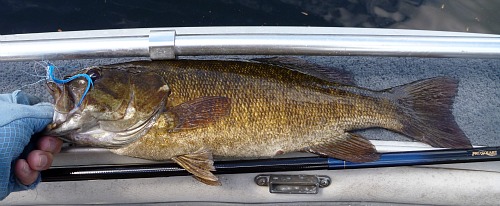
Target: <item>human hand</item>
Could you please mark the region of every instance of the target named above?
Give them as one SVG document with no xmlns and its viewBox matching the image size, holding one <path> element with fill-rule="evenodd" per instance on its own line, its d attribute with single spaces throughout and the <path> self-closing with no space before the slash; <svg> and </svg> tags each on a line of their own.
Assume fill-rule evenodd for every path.
<svg viewBox="0 0 500 206">
<path fill-rule="evenodd" d="M 53 110 L 53 106 L 48 103 L 39 103 L 38 99 L 25 94 L 20 91 L 16 91 L 11 94 L 0 94 L 0 200 L 4 198 L 11 192 L 35 188 L 40 180 L 39 170 L 47 169 L 51 165 L 54 153 L 59 152 L 62 142 L 52 137 L 42 137 L 37 144 L 38 150 L 31 150 L 31 148 L 26 147 L 34 134 L 43 130 L 52 120 Z M 24 150 L 29 153 L 25 159 L 19 159 Z"/>
<path fill-rule="evenodd" d="M 39 176 L 39 172 L 47 169 L 51 166 L 53 159 L 53 155 L 59 153 L 61 149 L 63 142 L 59 139 L 55 137 L 45 136 L 38 140 L 37 145 L 38 150 L 32 150 L 25 159 L 18 159 L 15 164 L 14 169 L 14 173 L 21 184 L 26 185 L 31 185 L 36 182 Z"/>
</svg>

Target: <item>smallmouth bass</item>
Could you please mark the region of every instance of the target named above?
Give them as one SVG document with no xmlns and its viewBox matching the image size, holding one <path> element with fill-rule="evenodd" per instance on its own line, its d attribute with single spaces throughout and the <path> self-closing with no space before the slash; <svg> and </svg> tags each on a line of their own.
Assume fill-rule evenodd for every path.
<svg viewBox="0 0 500 206">
<path fill-rule="evenodd" d="M 90 67 L 78 72 L 89 74 L 95 84 L 78 108 L 75 104 L 81 99 L 87 83 L 83 77 L 60 86 L 49 82 L 48 86 L 54 98 L 54 122 L 46 129 L 46 134 L 60 137 L 69 141 L 81 144 L 109 148 L 117 154 L 153 160 L 172 160 L 193 174 L 195 178 L 207 184 L 216 185 L 220 184 L 213 172 L 213 156 L 232 157 L 270 157 L 288 152 L 301 151 L 327 156 L 354 162 L 364 162 L 377 160 L 379 155 L 373 145 L 360 135 L 349 132 L 358 129 L 380 127 L 397 132 L 435 147 L 456 148 L 471 148 L 470 142 L 457 125 L 451 112 L 454 97 L 457 91 L 457 81 L 446 77 L 435 77 L 379 91 L 357 87 L 345 72 L 323 68 L 297 59 L 285 58 L 272 58 L 247 61 L 174 60 L 170 61 L 145 61 Z"/>
</svg>

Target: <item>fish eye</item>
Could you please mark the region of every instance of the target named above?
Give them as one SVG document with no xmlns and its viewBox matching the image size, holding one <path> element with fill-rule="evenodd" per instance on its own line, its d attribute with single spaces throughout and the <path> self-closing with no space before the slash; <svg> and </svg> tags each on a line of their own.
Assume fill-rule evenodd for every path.
<svg viewBox="0 0 500 206">
<path fill-rule="evenodd" d="M 94 81 L 101 78 L 101 74 L 99 70 L 100 69 L 95 68 L 91 68 L 93 69 L 88 70 L 86 74 L 89 75 L 92 80 L 93 81 Z"/>
</svg>

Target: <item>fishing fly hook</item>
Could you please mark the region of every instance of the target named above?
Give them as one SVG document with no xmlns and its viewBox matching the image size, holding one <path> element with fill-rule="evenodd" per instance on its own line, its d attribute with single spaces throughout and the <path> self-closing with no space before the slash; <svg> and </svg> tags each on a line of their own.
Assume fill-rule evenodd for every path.
<svg viewBox="0 0 500 206">
<path fill-rule="evenodd" d="M 88 74 L 77 74 L 71 77 L 62 80 L 55 77 L 54 72 L 55 67 L 53 64 L 49 63 L 48 62 L 47 71 L 47 77 L 49 81 L 52 81 L 58 84 L 64 84 L 69 82 L 77 78 L 82 77 L 86 79 L 87 81 L 87 85 L 86 89 L 77 105 L 78 108 L 81 104 L 82 104 L 83 100 L 87 94 L 90 89 L 91 86 L 93 86 L 93 82 L 91 78 Z"/>
</svg>

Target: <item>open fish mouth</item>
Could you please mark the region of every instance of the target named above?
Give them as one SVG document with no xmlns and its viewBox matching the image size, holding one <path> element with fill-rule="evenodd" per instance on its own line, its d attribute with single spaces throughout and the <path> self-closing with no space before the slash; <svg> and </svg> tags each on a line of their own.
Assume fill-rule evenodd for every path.
<svg viewBox="0 0 500 206">
<path fill-rule="evenodd" d="M 57 136 L 62 137 L 72 133 L 79 128 L 68 128 L 68 121 L 71 119 L 79 119 L 82 112 L 81 104 L 84 96 L 89 90 L 93 80 L 88 74 L 90 68 L 87 68 L 80 71 L 73 76 L 65 76 L 64 80 L 56 79 L 52 74 L 51 77 L 52 80 L 46 83 L 47 88 L 52 97 L 53 97 L 54 111 L 52 123 L 47 126 L 44 132 L 48 135 Z M 76 77 L 86 76 L 89 78 L 78 78 Z M 49 73 L 53 72 L 49 66 Z M 64 125 L 65 128 L 60 128 Z"/>
<path fill-rule="evenodd" d="M 47 82 L 47 87 L 54 100 L 54 113 L 52 123 L 49 124 L 46 129 L 46 132 L 49 136 L 51 133 L 49 132 L 58 128 L 58 127 L 68 119 L 68 117 L 72 116 L 77 112 L 78 108 L 75 103 L 76 95 L 69 89 L 67 85 L 58 85 L 53 82 Z M 58 134 L 61 135 L 63 134 Z"/>
<path fill-rule="evenodd" d="M 51 75 L 51 80 L 46 83 L 47 88 L 54 100 L 54 110 L 53 123 L 48 126 L 48 129 L 54 129 L 64 122 L 70 117 L 78 113 L 79 107 L 83 99 L 82 99 L 89 89 L 92 84 L 92 80 L 87 73 L 89 69 L 84 69 L 74 76 L 66 76 L 63 80 L 57 79 Z M 89 78 L 76 78 L 80 76 L 86 76 Z M 53 72 L 49 66 L 49 73 Z"/>
</svg>

